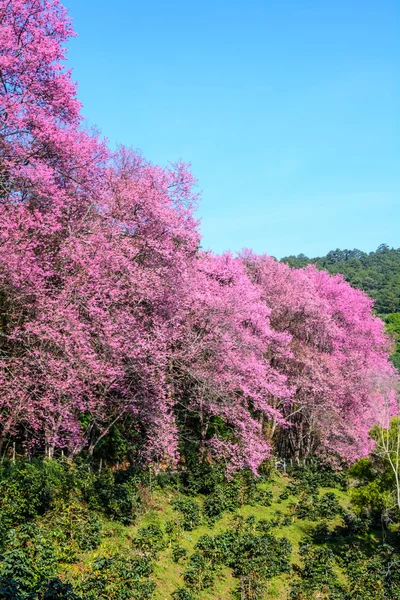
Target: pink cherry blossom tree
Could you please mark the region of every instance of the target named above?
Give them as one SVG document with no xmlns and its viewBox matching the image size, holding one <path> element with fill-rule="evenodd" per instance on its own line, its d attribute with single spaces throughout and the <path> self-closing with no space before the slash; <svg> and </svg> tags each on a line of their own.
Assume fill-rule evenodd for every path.
<svg viewBox="0 0 400 600">
<path fill-rule="evenodd" d="M 257 256 L 250 252 L 244 252 L 242 258 L 252 279 L 259 287 L 265 300 L 271 309 L 271 324 L 277 331 L 290 333 L 292 356 L 278 363 L 296 393 L 290 403 L 279 402 L 278 407 L 292 426 L 278 431 L 278 443 L 281 451 L 296 458 L 305 457 L 320 449 L 334 452 L 350 460 L 366 453 L 370 447 L 369 430 L 376 421 L 381 408 L 377 402 L 376 390 L 383 372 L 394 381 L 395 374 L 388 360 L 389 341 L 385 335 L 383 322 L 372 314 L 373 302 L 362 292 L 353 288 L 339 276 L 332 277 L 326 271 L 319 271 L 312 267 L 295 270 L 267 256 Z"/>
</svg>

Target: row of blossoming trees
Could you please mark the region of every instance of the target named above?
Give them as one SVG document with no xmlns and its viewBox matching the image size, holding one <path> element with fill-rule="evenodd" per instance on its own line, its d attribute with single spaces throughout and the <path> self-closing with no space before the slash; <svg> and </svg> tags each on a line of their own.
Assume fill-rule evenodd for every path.
<svg viewBox="0 0 400 600">
<path fill-rule="evenodd" d="M 230 470 L 248 467 L 256 471 L 275 443 L 280 453 L 297 458 L 324 450 L 351 459 L 368 450 L 368 430 L 387 410 L 394 410 L 394 373 L 387 358 L 389 348 L 381 321 L 372 315 L 372 301 L 339 278 L 312 268 L 293 270 L 271 258 L 246 251 L 237 257 L 201 251 L 199 227 L 193 213 L 196 203 L 195 183 L 186 165 L 177 164 L 167 169 L 152 165 L 136 153 L 124 148 L 113 154 L 98 136 L 84 129 L 71 73 L 64 68 L 64 44 L 72 34 L 70 22 L 58 0 L 0 0 L 0 445 L 2 454 L 11 440 L 27 451 L 35 447 L 49 456 L 60 450 L 72 456 L 85 448 L 91 453 L 116 424 L 136 444 L 137 460 L 163 467 L 177 463 L 182 440 L 194 442 L 205 455 L 225 458 Z"/>
</svg>

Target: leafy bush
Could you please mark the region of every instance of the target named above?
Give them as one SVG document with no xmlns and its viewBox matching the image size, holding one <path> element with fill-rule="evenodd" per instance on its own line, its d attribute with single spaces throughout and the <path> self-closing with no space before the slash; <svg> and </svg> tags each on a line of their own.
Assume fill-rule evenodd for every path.
<svg viewBox="0 0 400 600">
<path fill-rule="evenodd" d="M 276 538 L 270 534 L 255 535 L 250 533 L 245 533 L 235 537 L 231 552 L 231 562 L 227 565 L 232 568 L 234 576 L 238 578 L 240 582 L 238 592 L 239 597 L 244 600 L 248 600 L 262 596 L 267 587 L 267 583 L 270 578 L 286 572 L 290 572 L 290 564 L 291 546 L 289 542 L 286 538 Z"/>
<path fill-rule="evenodd" d="M 319 543 L 326 542 L 330 536 L 331 534 L 328 524 L 324 521 L 316 525 L 311 534 L 311 539 L 312 539 L 314 543 Z"/>
<path fill-rule="evenodd" d="M 323 495 L 318 501 L 316 509 L 317 511 L 317 517 L 325 519 L 333 519 L 338 515 L 342 514 L 343 511 L 338 500 L 336 495 L 332 492 L 328 492 Z"/>
<path fill-rule="evenodd" d="M 48 523 L 49 535 L 53 541 L 57 552 L 57 559 L 67 562 L 74 562 L 77 551 L 86 551 L 96 549 L 100 543 L 101 537 L 101 523 L 96 513 L 90 512 L 76 502 L 72 502 L 67 504 L 61 502 L 56 505 Z"/>
<path fill-rule="evenodd" d="M 204 515 L 210 524 L 214 523 L 219 518 L 220 518 L 225 511 L 233 511 L 236 507 L 236 503 L 231 494 L 227 493 L 227 486 L 218 486 L 214 492 L 206 498 L 203 508 Z"/>
<path fill-rule="evenodd" d="M 273 527 L 274 526 L 271 520 L 261 519 L 260 519 L 257 524 L 256 529 L 258 531 L 261 533 L 268 533 Z"/>
<path fill-rule="evenodd" d="M 175 600 L 196 600 L 196 597 L 185 588 L 179 588 L 172 593 L 172 598 Z"/>
<path fill-rule="evenodd" d="M 41 514 L 51 507 L 51 503 L 54 496 L 54 491 L 47 477 L 48 473 L 48 466 L 43 462 L 38 462 L 32 463 L 25 461 L 19 461 L 16 463 L 6 463 L 0 467 L 0 496 L 1 500 L 0 511 L 0 521 L 3 526 L 10 527 L 20 524 L 32 519 Z"/>
<path fill-rule="evenodd" d="M 137 481 L 129 477 L 129 474 L 119 471 L 114 472 L 109 469 L 104 469 L 100 475 L 94 478 L 92 484 L 86 491 L 85 497 L 91 509 L 103 510 L 108 517 L 116 520 L 126 525 L 133 523 L 140 504 L 140 500 L 137 489 Z"/>
<path fill-rule="evenodd" d="M 368 532 L 372 525 L 372 521 L 362 513 L 358 515 L 352 512 L 348 511 L 343 514 L 344 527 L 337 528 L 342 535 L 349 536 L 363 536 Z"/>
<path fill-rule="evenodd" d="M 214 537 L 207 535 L 201 537 L 195 547 L 196 552 L 190 556 L 184 575 L 185 582 L 190 589 L 196 592 L 212 587 L 219 568 L 224 565 L 233 569 L 233 575 L 239 579 L 240 583 L 238 592 L 244 600 L 261 597 L 266 588 L 267 582 L 270 578 L 290 570 L 289 560 L 291 552 L 291 546 L 288 540 L 284 538 L 279 539 L 267 533 L 259 533 L 260 529 L 254 517 L 243 518 L 238 516 L 235 520 L 232 529 Z"/>
<path fill-rule="evenodd" d="M 392 600 L 400 598 L 400 573 L 398 567 L 399 556 L 394 548 L 386 544 L 381 544 L 370 557 L 356 547 L 352 547 L 343 555 L 341 564 L 345 571 L 347 577 L 349 597 L 355 600 L 365 600 L 371 598 L 375 600 Z"/>
<path fill-rule="evenodd" d="M 271 506 L 273 499 L 273 495 L 271 491 L 258 488 L 260 489 L 257 489 L 254 495 L 254 503 L 266 507 Z"/>
<path fill-rule="evenodd" d="M 46 537 L 46 532 L 33 523 L 29 523 L 9 531 L 5 540 L 4 549 L 0 557 L 0 598 L 11 598 L 21 600 L 51 599 L 70 600 L 77 598 L 70 586 L 61 582 L 56 576 L 57 568 L 57 555 L 50 539 Z"/>
<path fill-rule="evenodd" d="M 3 600 L 82 600 L 74 592 L 72 586 L 63 582 L 57 578 L 52 579 L 41 585 L 36 586 L 31 592 L 27 593 L 23 592 L 20 585 L 16 581 L 4 577 L 0 577 L 0 598 Z"/>
<path fill-rule="evenodd" d="M 332 519 L 343 512 L 335 493 L 329 492 L 319 497 L 317 492 L 309 494 L 305 493 L 301 494 L 298 502 L 294 506 L 295 512 L 298 518 L 312 520 L 314 521 L 320 518 L 325 519 Z"/>
<path fill-rule="evenodd" d="M 186 584 L 194 591 L 199 592 L 212 586 L 214 582 L 216 570 L 215 564 L 203 554 L 199 552 L 194 552 L 189 558 L 183 577 Z"/>
<path fill-rule="evenodd" d="M 178 563 L 180 559 L 186 557 L 187 553 L 187 549 L 179 545 L 175 545 L 172 549 L 172 556 L 174 563 Z"/>
<path fill-rule="evenodd" d="M 288 467 L 288 472 L 292 478 L 298 482 L 315 490 L 319 487 L 331 487 L 343 490 L 347 490 L 347 472 L 346 468 L 332 464 L 317 457 L 308 461 L 306 465 L 298 465 L 292 467 Z"/>
<path fill-rule="evenodd" d="M 197 502 L 187 498 L 176 500 L 172 503 L 173 508 L 181 514 L 182 518 L 182 526 L 185 531 L 190 531 L 200 525 L 201 521 L 201 511 L 200 506 Z"/>
<path fill-rule="evenodd" d="M 164 534 L 160 526 L 156 524 L 151 524 L 146 527 L 139 529 L 138 534 L 133 541 L 134 546 L 142 552 L 145 553 L 150 554 L 154 556 L 161 550 L 165 547 L 165 543 Z"/>
<path fill-rule="evenodd" d="M 172 519 L 168 521 L 167 521 L 165 525 L 165 532 L 170 543 L 175 541 L 181 537 L 182 533 L 182 526 L 178 519 Z"/>
<path fill-rule="evenodd" d="M 115 554 L 111 556 L 99 558 L 93 563 L 90 571 L 86 577 L 77 585 L 77 588 L 85 600 L 97 600 L 104 597 L 110 600 L 124 600 L 128 598 L 136 600 L 150 600 L 153 596 L 156 585 L 152 580 L 148 579 L 151 574 L 153 569 L 151 561 L 148 557 L 140 556 L 133 556 L 127 557 L 120 554 Z"/>
<path fill-rule="evenodd" d="M 300 546 L 300 552 L 304 565 L 303 567 L 293 566 L 294 571 L 298 578 L 293 582 L 290 593 L 291 600 L 312 600 L 317 597 L 333 600 L 346 600 L 343 587 L 340 584 L 334 569 L 335 565 L 335 558 L 331 549 L 323 547 L 313 547 L 309 542 L 303 542 Z"/>
</svg>

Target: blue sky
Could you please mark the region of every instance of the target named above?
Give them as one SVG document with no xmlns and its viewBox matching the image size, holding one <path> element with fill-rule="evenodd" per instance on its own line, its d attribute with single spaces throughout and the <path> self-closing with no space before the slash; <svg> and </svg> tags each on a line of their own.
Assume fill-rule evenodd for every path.
<svg viewBox="0 0 400 600">
<path fill-rule="evenodd" d="M 397 0 L 213 0 L 150 0 L 140 2 L 129 0 L 64 0 L 79 36 L 70 43 L 69 65 L 73 68 L 86 118 L 114 144 L 119 142 L 140 149 L 149 160 L 162 164 L 182 158 L 191 164 L 203 196 L 198 214 L 202 221 L 203 246 L 219 252 L 247 247 L 279 257 L 302 252 L 313 257 L 339 247 L 372 251 L 382 242 L 400 248 L 400 8 Z"/>
</svg>

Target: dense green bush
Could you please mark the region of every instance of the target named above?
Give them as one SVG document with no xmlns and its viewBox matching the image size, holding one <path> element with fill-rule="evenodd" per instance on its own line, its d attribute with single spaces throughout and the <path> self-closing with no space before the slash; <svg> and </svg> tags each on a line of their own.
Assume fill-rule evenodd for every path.
<svg viewBox="0 0 400 600">
<path fill-rule="evenodd" d="M 289 542 L 286 538 L 276 538 L 268 533 L 260 535 L 256 535 L 249 532 L 236 536 L 234 542 L 231 552 L 231 560 L 229 564 L 233 571 L 233 575 L 239 579 L 239 585 L 238 594 L 241 599 L 248 600 L 262 596 L 267 587 L 268 580 L 277 575 L 290 571 L 290 564 L 291 546 Z"/>
<path fill-rule="evenodd" d="M 163 531 L 159 525 L 155 524 L 151 524 L 146 527 L 139 529 L 137 536 L 134 538 L 133 543 L 135 547 L 143 553 L 154 556 L 165 547 L 166 543 Z"/>
<path fill-rule="evenodd" d="M 129 471 L 114 471 L 105 468 L 101 473 L 93 473 L 90 463 L 82 461 L 72 463 L 64 459 L 59 460 L 43 460 L 6 462 L 0 466 L 0 533 L 8 528 L 34 519 L 57 506 L 57 511 L 61 502 L 65 507 L 70 503 L 86 503 L 90 511 L 102 511 L 109 517 L 128 525 L 134 521 L 140 502 L 137 489 L 138 477 Z M 92 525 L 96 529 L 97 525 Z"/>
<path fill-rule="evenodd" d="M 317 457 L 308 460 L 306 465 L 296 465 L 292 467 L 288 466 L 288 473 L 292 478 L 298 482 L 302 482 L 302 484 L 311 488 L 315 489 L 319 487 L 327 487 L 337 488 L 343 490 L 347 490 L 347 478 L 348 476 L 347 469 L 344 465 L 338 466 Z"/>
<path fill-rule="evenodd" d="M 105 469 L 97 476 L 93 477 L 92 483 L 85 491 L 85 499 L 91 509 L 103 510 L 106 515 L 110 518 L 119 521 L 124 524 L 128 525 L 134 522 L 140 504 L 140 500 L 137 488 L 137 480 L 124 471 L 113 471 L 109 469 Z"/>
<path fill-rule="evenodd" d="M 225 511 L 232 511 L 236 509 L 237 503 L 229 492 L 229 488 L 226 486 L 217 486 L 214 492 L 207 497 L 203 506 L 203 511 L 208 523 L 212 524 L 219 518 L 220 518 Z"/>
<path fill-rule="evenodd" d="M 72 586 L 63 582 L 57 578 L 52 579 L 44 583 L 39 585 L 28 593 L 23 592 L 20 585 L 15 581 L 4 577 L 0 577 L 0 599 L 3 600 L 82 600 L 74 592 Z"/>
<path fill-rule="evenodd" d="M 300 554 L 302 558 L 304 567 L 293 566 L 293 570 L 298 577 L 293 581 L 289 597 L 293 600 L 313 600 L 317 598 L 333 600 L 346 600 L 345 591 L 341 585 L 335 570 L 335 558 L 331 549 L 324 547 L 314 547 L 309 543 L 303 542 L 300 547 Z"/>
<path fill-rule="evenodd" d="M 306 519 L 314 521 L 318 519 L 332 519 L 343 512 L 339 502 L 336 496 L 333 492 L 329 492 L 320 496 L 315 492 L 310 494 L 302 492 L 297 502 L 293 504 L 293 506 L 296 516 L 301 519 Z"/>
<path fill-rule="evenodd" d="M 179 588 L 172 593 L 172 596 L 173 600 L 196 600 L 198 596 L 195 596 L 191 593 L 185 588 Z"/>
<path fill-rule="evenodd" d="M 198 592 L 211 587 L 214 583 L 216 571 L 216 564 L 202 553 L 200 552 L 195 552 L 190 556 L 183 576 L 186 584 L 191 590 Z"/>
<path fill-rule="evenodd" d="M 166 522 L 165 527 L 165 532 L 169 543 L 175 542 L 181 537 L 183 530 L 180 520 L 178 518 L 174 519 L 171 519 Z"/>
<path fill-rule="evenodd" d="M 90 512 L 75 500 L 67 504 L 62 502 L 56 503 L 54 509 L 46 522 L 46 527 L 49 532 L 49 536 L 52 540 L 56 549 L 58 559 L 67 562 L 74 562 L 77 552 L 92 550 L 97 548 L 101 539 L 101 523 L 99 518 L 95 512 Z"/>
<path fill-rule="evenodd" d="M 201 521 L 201 510 L 200 506 L 197 502 L 187 498 L 175 500 L 172 504 L 173 508 L 180 513 L 182 520 L 182 526 L 185 531 L 190 531 L 200 525 Z"/>
<path fill-rule="evenodd" d="M 46 535 L 44 530 L 33 523 L 29 523 L 9 530 L 4 540 L 3 549 L 0 555 L 0 576 L 3 586 L 15 587 L 21 597 L 42 589 L 48 581 L 55 578 L 57 573 L 57 556 L 53 545 Z"/>
<path fill-rule="evenodd" d="M 184 575 L 186 585 L 197 593 L 212 586 L 219 568 L 224 565 L 232 569 L 234 577 L 239 579 L 238 595 L 245 600 L 261 597 L 265 590 L 269 579 L 273 576 L 290 571 L 290 562 L 291 546 L 286 538 L 277 538 L 259 528 L 254 517 L 236 517 L 233 528 L 214 537 L 207 535 L 201 537 L 195 547 L 195 553 L 190 556 Z"/>
<path fill-rule="evenodd" d="M 386 544 L 383 544 L 374 550 L 373 555 L 368 555 L 359 548 L 353 546 L 345 552 L 342 558 L 341 564 L 345 571 L 348 583 L 348 598 L 354 600 L 367 600 L 371 598 L 375 600 L 395 600 L 400 598 L 400 572 L 398 566 L 399 556 L 394 548 Z"/>
<path fill-rule="evenodd" d="M 188 552 L 185 548 L 177 544 L 173 546 L 172 551 L 172 557 L 174 562 L 178 564 L 179 560 L 186 557 Z"/>
<path fill-rule="evenodd" d="M 150 600 L 153 596 L 156 585 L 153 581 L 149 579 L 153 569 L 151 561 L 148 557 L 140 556 L 131 556 L 127 557 L 120 554 L 115 554 L 111 556 L 99 558 L 93 563 L 90 571 L 82 581 L 77 585 L 77 589 L 80 593 L 84 600 L 97 600 L 100 598 L 106 598 L 109 600 L 124 600 L 128 599 L 137 600 Z"/>
</svg>

